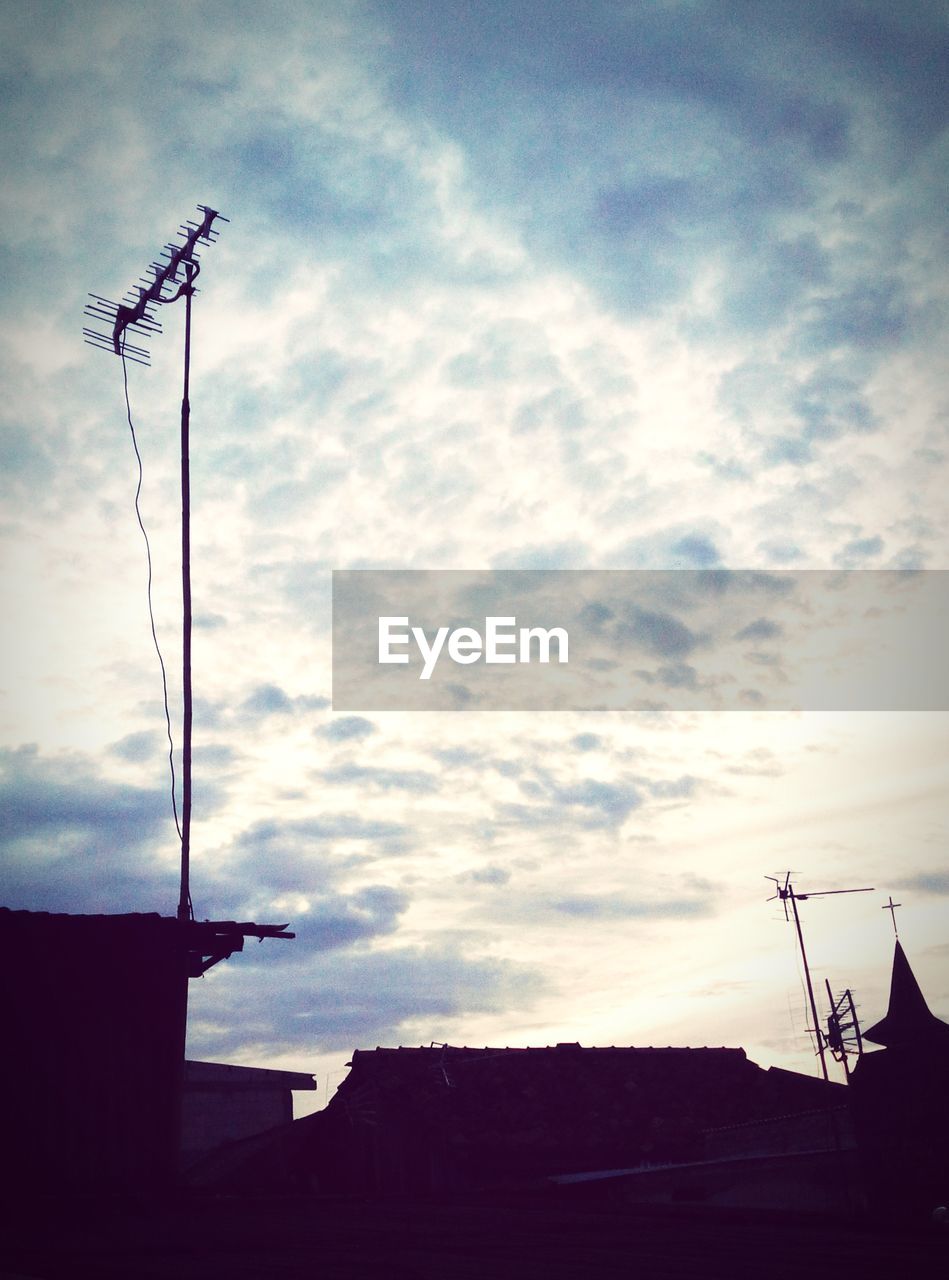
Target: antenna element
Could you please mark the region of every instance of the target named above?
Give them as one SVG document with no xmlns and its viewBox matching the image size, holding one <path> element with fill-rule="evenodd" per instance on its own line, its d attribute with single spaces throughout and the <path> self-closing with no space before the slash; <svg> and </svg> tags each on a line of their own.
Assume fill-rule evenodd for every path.
<svg viewBox="0 0 949 1280">
<path fill-rule="evenodd" d="M 816 1040 L 822 1075 L 825 1081 L 829 1079 L 825 1055 L 824 1037 L 820 1028 L 820 1022 L 805 948 L 802 928 L 796 903 L 815 897 L 831 895 L 875 891 L 871 888 L 818 891 L 812 891 L 802 894 L 796 893 L 790 880 L 791 871 L 787 871 L 783 886 L 778 878 L 769 876 L 764 878 L 774 881 L 777 892 L 767 901 L 780 900 L 784 906 L 785 920 L 789 920 L 788 905 L 790 901 L 804 969 L 807 993 L 813 1022 L 813 1031 Z"/>
<path fill-rule="evenodd" d="M 192 707 L 191 644 L 192 620 L 190 548 L 190 405 L 189 390 L 191 347 L 191 305 L 196 290 L 194 282 L 200 270 L 197 245 L 212 245 L 218 236 L 214 221 L 230 221 L 215 210 L 200 204 L 201 221 L 188 220 L 177 229 L 181 242 L 166 244 L 158 260 L 149 264 L 150 275 L 128 291 L 119 304 L 92 293 L 84 315 L 111 325 L 110 332 L 83 328 L 85 342 L 143 366 L 150 363 L 148 349 L 128 342 L 128 332 L 145 337 L 162 332 L 153 307 L 185 298 L 184 368 L 181 412 L 182 594 L 183 630 L 182 663 L 183 712 L 181 859 L 181 875 L 177 919 L 186 922 L 194 918 L 190 894 L 190 835 L 192 796 Z"/>
</svg>

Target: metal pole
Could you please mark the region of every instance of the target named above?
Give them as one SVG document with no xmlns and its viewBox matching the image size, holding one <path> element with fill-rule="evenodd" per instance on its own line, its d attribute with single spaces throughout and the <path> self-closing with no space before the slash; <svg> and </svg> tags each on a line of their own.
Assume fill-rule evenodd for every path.
<svg viewBox="0 0 949 1280">
<path fill-rule="evenodd" d="M 788 892 L 791 902 L 802 958 L 808 994 L 816 1037 L 823 1079 L 828 1082 L 829 1077 L 826 1063 L 823 1042 L 818 1015 L 804 943 L 803 935 L 793 887 L 789 885 Z"/>
<path fill-rule="evenodd" d="M 190 558 L 190 467 L 189 444 L 190 418 L 189 383 L 190 367 L 192 284 L 197 265 L 190 261 L 184 261 L 186 276 L 183 396 L 181 410 L 182 591 L 183 609 L 183 650 L 182 669 L 183 691 L 182 798 L 181 878 L 177 919 L 186 922 L 192 918 L 189 879 L 190 871 L 190 836 L 192 797 L 192 685 L 191 662 L 192 616 Z"/>
</svg>

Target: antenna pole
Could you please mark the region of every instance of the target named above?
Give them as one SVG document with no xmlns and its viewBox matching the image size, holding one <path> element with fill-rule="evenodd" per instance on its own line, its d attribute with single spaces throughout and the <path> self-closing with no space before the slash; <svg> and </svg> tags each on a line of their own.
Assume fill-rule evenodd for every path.
<svg viewBox="0 0 949 1280">
<path fill-rule="evenodd" d="M 825 1081 L 829 1080 L 823 1041 L 809 967 L 805 949 L 803 934 L 797 907 L 797 898 L 793 890 L 793 886 L 788 885 L 788 894 L 791 904 L 801 952 L 808 996 L 815 1032 L 822 1074 Z"/>
<path fill-rule="evenodd" d="M 128 332 L 146 337 L 162 332 L 153 309 L 185 297 L 184 369 L 181 414 L 181 557 L 183 632 L 182 663 L 183 732 L 182 757 L 181 875 L 177 919 L 184 923 L 194 919 L 189 885 L 192 796 L 192 619 L 190 525 L 190 459 L 189 452 L 190 410 L 189 387 L 191 347 L 191 308 L 199 267 L 197 245 L 212 245 L 218 237 L 215 221 L 228 222 L 215 210 L 200 204 L 201 221 L 189 220 L 178 228 L 183 242 L 166 244 L 158 260 L 151 264 L 149 276 L 133 287 L 119 304 L 92 293 L 84 314 L 112 329 L 82 329 L 86 343 L 146 366 L 150 359 L 147 348 L 128 343 Z M 176 801 L 173 759 L 171 763 L 173 807 Z M 184 269 L 184 283 L 179 274 Z"/>
<path fill-rule="evenodd" d="M 805 976 L 807 992 L 820 1061 L 822 1075 L 825 1081 L 829 1080 L 824 1048 L 824 1044 L 804 941 L 802 928 L 797 905 L 798 900 L 805 901 L 812 897 L 875 891 L 871 888 L 818 891 L 796 894 L 790 879 L 792 872 L 788 871 L 783 886 L 776 877 L 765 877 L 774 881 L 777 893 L 769 900 L 779 899 L 784 907 L 786 921 L 790 918 L 788 914 L 787 903 L 791 903 Z"/>
<path fill-rule="evenodd" d="M 181 530 L 182 552 L 183 658 L 182 674 L 183 690 L 182 801 L 181 876 L 177 919 L 186 922 L 192 917 L 189 880 L 190 872 L 190 837 L 192 798 L 192 724 L 193 716 L 191 660 L 192 628 L 191 572 L 190 555 L 190 408 L 189 389 L 191 342 L 191 312 L 196 266 L 192 260 L 185 260 L 184 265 L 186 274 L 183 394 L 181 409 L 181 495 L 182 513 Z"/>
</svg>

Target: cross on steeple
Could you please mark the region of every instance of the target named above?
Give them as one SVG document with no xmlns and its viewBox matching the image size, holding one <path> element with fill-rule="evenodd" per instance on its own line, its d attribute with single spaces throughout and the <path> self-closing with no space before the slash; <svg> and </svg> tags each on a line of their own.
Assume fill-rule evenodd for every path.
<svg viewBox="0 0 949 1280">
<path fill-rule="evenodd" d="M 890 911 L 893 923 L 894 933 L 898 939 L 898 931 L 895 918 L 895 909 L 901 906 L 902 904 L 893 902 L 892 895 L 889 895 L 888 903 L 883 906 L 882 909 Z"/>
</svg>

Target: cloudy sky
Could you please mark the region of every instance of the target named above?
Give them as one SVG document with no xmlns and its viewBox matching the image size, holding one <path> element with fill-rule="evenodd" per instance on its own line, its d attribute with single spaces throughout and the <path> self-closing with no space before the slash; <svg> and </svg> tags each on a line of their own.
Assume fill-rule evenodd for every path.
<svg viewBox="0 0 949 1280">
<path fill-rule="evenodd" d="M 196 718 L 192 889 L 197 917 L 290 921 L 297 941 L 256 945 L 192 986 L 190 1055 L 318 1072 L 321 1103 L 355 1047 L 425 1043 L 741 1044 L 760 1063 L 814 1070 L 793 936 L 763 877 L 793 869 L 799 890 L 875 886 L 877 893 L 812 900 L 802 907 L 815 978 L 854 989 L 867 1022 L 884 1013 L 893 933 L 882 904 L 894 894 L 903 942 L 935 1010 L 949 1017 L 946 844 L 949 729 L 946 712 L 334 713 L 330 703 L 331 569 L 947 569 L 946 197 L 949 36 L 941 3 L 713 1 L 385 0 L 137 5 L 36 2 L 0 16 L 3 119 L 2 308 L 3 663 L 0 673 L 0 901 L 42 911 L 175 911 L 178 850 L 170 803 L 160 676 L 147 625 L 145 552 L 132 507 L 137 474 L 125 412 L 121 361 L 81 343 L 86 292 L 120 297 L 200 201 L 232 219 L 204 261 L 194 318 L 192 449 Z M 144 465 L 142 510 L 153 544 L 157 628 L 179 699 L 177 440 L 183 310 L 166 307 L 151 369 L 129 368 L 129 396 Z"/>
</svg>

